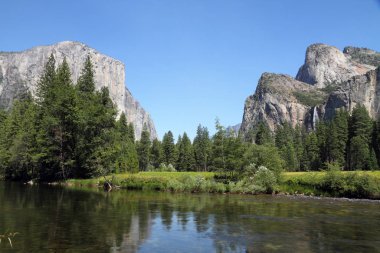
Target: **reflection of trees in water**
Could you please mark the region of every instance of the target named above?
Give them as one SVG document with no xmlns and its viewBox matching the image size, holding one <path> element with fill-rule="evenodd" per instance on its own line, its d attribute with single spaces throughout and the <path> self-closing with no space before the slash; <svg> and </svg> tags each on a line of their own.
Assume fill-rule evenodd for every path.
<svg viewBox="0 0 380 253">
<path fill-rule="evenodd" d="M 292 200 L 288 198 L 276 198 L 229 195 L 195 195 L 148 192 L 117 191 L 109 193 L 66 189 L 55 187 L 30 187 L 14 184 L 0 184 L 0 227 L 21 233 L 14 244 L 19 252 L 39 252 L 43 251 L 62 252 L 66 250 L 92 252 L 136 252 L 146 241 L 149 237 L 156 236 L 151 233 L 154 222 L 159 222 L 169 233 L 176 233 L 172 227 L 181 228 L 184 232 L 194 228 L 195 232 L 213 240 L 214 247 L 211 251 L 283 252 L 348 251 L 356 248 L 349 239 L 376 241 L 373 231 L 377 231 L 380 226 L 380 218 L 378 214 L 378 205 L 354 204 L 347 202 L 330 203 L 325 201 Z M 372 241 L 372 246 L 360 247 L 362 252 L 370 252 L 380 246 Z M 335 243 L 343 238 L 347 240 L 343 243 Z M 372 214 L 372 219 L 367 218 Z"/>
</svg>

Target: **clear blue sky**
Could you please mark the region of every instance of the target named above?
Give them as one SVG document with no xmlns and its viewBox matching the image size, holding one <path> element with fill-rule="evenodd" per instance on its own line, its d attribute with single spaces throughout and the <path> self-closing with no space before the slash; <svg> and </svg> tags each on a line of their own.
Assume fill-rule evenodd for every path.
<svg viewBox="0 0 380 253">
<path fill-rule="evenodd" d="M 262 72 L 286 73 L 294 76 L 303 62 L 306 47 L 312 43 L 321 42 L 342 48 L 347 45 L 366 47 L 380 51 L 380 2 L 375 0 L 328 0 L 316 1 L 294 0 L 267 0 L 263 1 L 245 0 L 117 0 L 104 1 L 89 0 L 65 1 L 13 0 L 3 1 L 0 19 L 0 51 L 19 51 L 38 45 L 52 44 L 64 40 L 80 41 L 104 53 L 122 61 L 126 64 L 126 82 L 133 95 L 152 116 L 160 138 L 167 130 L 172 130 L 175 136 L 185 131 L 193 138 L 199 123 L 209 128 L 210 132 L 214 132 L 214 119 L 219 116 L 222 125 L 232 125 L 241 122 L 245 98 L 254 92 L 258 80 Z"/>
</svg>

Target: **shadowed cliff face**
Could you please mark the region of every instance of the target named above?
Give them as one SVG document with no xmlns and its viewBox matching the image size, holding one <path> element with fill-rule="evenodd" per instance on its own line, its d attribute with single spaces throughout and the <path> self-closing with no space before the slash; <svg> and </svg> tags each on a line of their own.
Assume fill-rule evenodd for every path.
<svg viewBox="0 0 380 253">
<path fill-rule="evenodd" d="M 293 126 L 304 125 L 308 129 L 313 129 L 317 120 L 322 119 L 331 119 L 337 109 L 342 108 L 350 111 L 359 103 L 365 105 L 371 116 L 375 118 L 380 117 L 380 69 L 380 53 L 369 49 L 350 47 L 346 47 L 343 52 L 334 47 L 322 44 L 313 44 L 307 48 L 305 62 L 298 71 L 296 78 L 285 75 L 265 73 L 261 76 L 255 93 L 246 99 L 243 118 L 240 132 L 245 135 L 261 121 L 265 121 L 273 132 L 279 124 L 289 123 Z"/>
<path fill-rule="evenodd" d="M 45 46 L 40 46 L 21 52 L 0 52 L 0 108 L 9 109 L 12 105 L 14 100 L 23 96 L 27 92 L 31 92 L 33 96 L 36 91 L 37 83 L 47 60 L 51 53 L 54 55 L 57 63 L 61 63 L 65 56 L 71 71 L 74 84 L 79 76 L 85 60 L 89 54 L 94 65 L 96 88 L 99 89 L 104 86 L 109 88 L 111 98 L 116 105 L 120 113 L 125 111 L 128 121 L 134 124 L 136 138 L 140 139 L 142 129 L 145 123 L 151 134 L 151 138 L 156 138 L 156 132 L 153 121 L 150 116 L 133 97 L 129 90 L 125 87 L 125 67 L 123 63 L 100 53 L 93 49 L 79 42 L 65 41 L 53 45 Z"/>
</svg>

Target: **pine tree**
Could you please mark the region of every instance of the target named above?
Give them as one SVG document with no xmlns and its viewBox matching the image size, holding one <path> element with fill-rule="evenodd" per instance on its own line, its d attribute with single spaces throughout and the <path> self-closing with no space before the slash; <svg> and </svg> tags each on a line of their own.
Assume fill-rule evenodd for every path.
<svg viewBox="0 0 380 253">
<path fill-rule="evenodd" d="M 380 119 L 376 122 L 374 122 L 373 132 L 372 137 L 372 146 L 375 153 L 375 157 L 376 157 L 378 162 L 377 166 L 379 169 L 380 165 Z"/>
<path fill-rule="evenodd" d="M 342 167 L 345 165 L 346 156 L 346 152 L 348 139 L 348 113 L 343 110 L 337 110 L 336 114 L 329 127 L 327 142 L 328 142 L 328 150 L 329 156 L 328 161 L 331 163 L 335 163 Z"/>
<path fill-rule="evenodd" d="M 166 132 L 164 135 L 162 143 L 163 157 L 163 162 L 167 164 L 167 165 L 172 164 L 174 167 L 176 160 L 176 153 L 173 135 L 171 131 Z"/>
<path fill-rule="evenodd" d="M 195 160 L 196 165 L 196 169 L 199 170 L 207 171 L 209 163 L 210 158 L 211 146 L 211 141 L 210 141 L 208 129 L 199 125 L 197 129 L 197 133 L 195 138 L 194 139 L 193 144 Z"/>
<path fill-rule="evenodd" d="M 313 131 L 307 135 L 305 141 L 304 158 L 302 162 L 302 169 L 307 171 L 308 170 L 317 170 L 319 169 L 321 164 L 320 157 L 320 151 L 318 145 L 318 140 L 316 135 Z"/>
<path fill-rule="evenodd" d="M 82 69 L 80 77 L 78 78 L 77 87 L 80 93 L 94 94 L 95 90 L 95 86 L 94 73 L 93 66 L 89 55 L 86 59 L 84 65 Z"/>
<path fill-rule="evenodd" d="M 3 121 L 0 128 L 0 170 L 5 177 L 6 178 L 16 180 L 30 180 L 38 177 L 37 171 L 38 165 L 38 154 L 36 151 L 36 133 L 37 107 L 30 95 L 29 97 L 21 101 L 15 101 L 12 110 Z"/>
<path fill-rule="evenodd" d="M 160 165 L 162 161 L 162 150 L 161 143 L 157 138 L 153 140 L 150 152 L 151 156 L 150 161 L 154 168 L 158 168 Z"/>
<path fill-rule="evenodd" d="M 39 144 L 41 155 L 41 170 L 40 175 L 43 180 L 48 180 L 71 177 L 74 166 L 75 133 L 77 130 L 77 124 L 76 97 L 74 88 L 72 84 L 70 70 L 65 58 L 62 63 L 58 68 L 52 82 L 51 78 L 54 73 L 51 69 L 53 60 L 50 58 L 44 73 L 39 83 L 39 102 L 40 106 L 41 127 L 38 136 Z"/>
<path fill-rule="evenodd" d="M 329 127 L 324 121 L 319 121 L 316 126 L 316 131 L 315 131 L 317 139 L 318 146 L 319 152 L 319 156 L 321 165 L 328 161 L 329 154 L 328 149 L 328 143 L 329 135 L 328 131 Z"/>
<path fill-rule="evenodd" d="M 268 126 L 268 125 L 263 122 L 260 122 L 257 127 L 257 132 L 255 138 L 255 142 L 256 144 L 261 145 L 273 143 L 271 132 Z"/>
<path fill-rule="evenodd" d="M 150 149 L 151 147 L 150 134 L 148 130 L 146 125 L 144 125 L 142 132 L 140 141 L 138 147 L 139 165 L 139 169 L 142 171 L 146 171 L 150 162 Z"/>
<path fill-rule="evenodd" d="M 50 101 L 49 96 L 54 94 L 50 91 L 54 86 L 54 85 L 56 78 L 56 65 L 55 67 L 56 62 L 54 57 L 52 53 L 45 65 L 43 72 L 37 84 L 37 100 L 40 104 L 42 107 L 41 103 L 46 102 Z"/>
<path fill-rule="evenodd" d="M 218 118 L 215 123 L 216 131 L 212 139 L 212 151 L 211 160 L 212 166 L 214 170 L 218 170 L 225 171 L 226 169 L 225 145 L 226 133 L 226 131 L 224 127 L 220 125 Z"/>
<path fill-rule="evenodd" d="M 126 117 L 124 113 L 122 113 L 119 119 L 116 123 L 116 127 L 117 131 L 116 138 L 111 148 L 116 151 L 114 160 L 115 168 L 115 173 L 124 172 L 131 172 L 133 173 L 138 171 L 139 167 L 139 159 L 134 142 L 130 138 L 128 125 Z"/>
<path fill-rule="evenodd" d="M 372 133 L 373 123 L 364 105 L 357 104 L 353 110 L 351 116 L 349 120 L 349 143 L 348 164 L 348 168 L 352 170 L 357 170 L 370 169 L 371 165 L 370 156 L 370 152 L 372 148 Z"/>
<path fill-rule="evenodd" d="M 230 137 L 225 138 L 224 145 L 225 166 L 224 171 L 234 174 L 234 173 L 242 170 L 243 165 L 244 147 L 242 142 L 241 139 L 233 136 L 228 136 Z"/>
<path fill-rule="evenodd" d="M 182 137 L 178 148 L 178 153 L 177 170 L 182 171 L 192 171 L 194 168 L 194 155 L 192 145 L 190 140 L 185 132 Z"/>
<path fill-rule="evenodd" d="M 355 136 L 351 139 L 350 146 L 350 158 L 349 162 L 351 171 L 352 170 L 362 170 L 369 169 L 370 153 L 368 146 L 367 140 L 364 137 L 360 136 Z"/>
</svg>

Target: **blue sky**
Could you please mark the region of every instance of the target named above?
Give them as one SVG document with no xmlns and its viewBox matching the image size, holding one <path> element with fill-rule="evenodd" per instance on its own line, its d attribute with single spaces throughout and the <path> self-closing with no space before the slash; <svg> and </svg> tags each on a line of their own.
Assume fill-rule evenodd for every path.
<svg viewBox="0 0 380 253">
<path fill-rule="evenodd" d="M 124 62 L 126 66 L 126 84 L 132 93 L 152 116 L 161 139 L 165 131 L 172 130 L 176 137 L 185 131 L 194 138 L 197 125 L 201 124 L 208 127 L 212 134 L 214 130 L 214 121 L 217 116 L 224 125 L 233 125 L 241 122 L 245 98 L 253 93 L 261 73 L 266 72 L 284 73 L 294 76 L 304 60 L 306 47 L 313 43 L 320 42 L 336 46 L 342 50 L 344 46 L 351 45 L 370 48 L 380 51 L 380 2 L 375 0 L 324 0 L 316 1 L 294 0 L 268 0 L 264 1 L 242 0 L 129 0 L 96 1 L 96 0 L 67 1 L 11 0 L 2 2 L 0 51 L 19 51 L 38 45 L 52 44 L 64 40 L 80 41 L 104 53 Z"/>
</svg>

